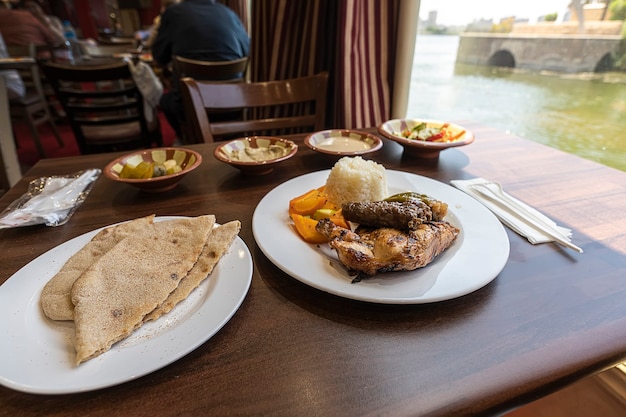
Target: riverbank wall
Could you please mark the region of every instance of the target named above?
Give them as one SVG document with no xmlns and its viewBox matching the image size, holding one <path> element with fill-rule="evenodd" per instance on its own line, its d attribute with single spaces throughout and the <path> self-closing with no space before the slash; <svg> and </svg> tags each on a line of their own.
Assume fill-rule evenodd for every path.
<svg viewBox="0 0 626 417">
<path fill-rule="evenodd" d="M 559 23 L 553 22 L 538 22 L 533 24 L 525 23 L 515 23 L 510 30 L 512 34 L 552 35 L 585 35 L 589 37 L 604 36 L 621 36 L 624 23 L 623 21 L 589 21 L 585 20 L 582 31 L 577 21 L 571 21 Z"/>
<path fill-rule="evenodd" d="M 621 53 L 623 40 L 621 35 L 599 34 L 574 34 L 550 33 L 546 32 L 476 33 L 467 32 L 460 34 L 456 62 L 464 64 L 518 68 L 535 71 L 552 71 L 566 73 L 597 72 L 605 71 L 611 68 L 613 60 Z"/>
</svg>

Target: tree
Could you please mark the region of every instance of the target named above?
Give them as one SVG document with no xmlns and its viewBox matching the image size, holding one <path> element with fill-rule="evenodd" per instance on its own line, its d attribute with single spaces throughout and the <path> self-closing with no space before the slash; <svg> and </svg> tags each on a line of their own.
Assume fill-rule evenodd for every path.
<svg viewBox="0 0 626 417">
<path fill-rule="evenodd" d="M 547 14 L 544 16 L 544 20 L 547 22 L 553 22 L 557 20 L 558 14 L 559 13 L 549 13 L 551 14 Z"/>
<path fill-rule="evenodd" d="M 611 20 L 626 20 L 626 0 L 611 0 L 608 7 L 611 12 Z"/>
</svg>

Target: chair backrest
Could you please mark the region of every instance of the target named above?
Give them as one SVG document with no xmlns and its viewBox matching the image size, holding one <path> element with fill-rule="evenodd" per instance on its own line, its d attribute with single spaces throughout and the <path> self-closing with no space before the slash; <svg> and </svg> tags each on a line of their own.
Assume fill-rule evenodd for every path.
<svg viewBox="0 0 626 417">
<path fill-rule="evenodd" d="M 23 69 L 18 71 L 26 89 L 26 94 L 33 94 L 39 96 L 43 102 L 46 102 L 44 90 L 38 64 L 35 63 L 27 69 Z M 34 43 L 27 45 L 7 45 L 7 53 L 12 57 L 30 57 L 34 59 L 37 59 L 38 50 Z"/>
<path fill-rule="evenodd" d="M 43 72 L 52 86 L 57 97 L 66 113 L 81 152 L 85 154 L 137 148 L 149 148 L 155 141 L 159 146 L 162 140 L 158 116 L 154 108 L 145 113 L 143 98 L 133 79 L 127 63 L 123 61 L 112 61 L 111 63 L 96 65 L 78 65 L 44 62 L 40 64 Z"/>
<path fill-rule="evenodd" d="M 181 90 L 180 80 L 185 77 L 193 78 L 193 79 L 218 83 L 239 83 L 244 81 L 246 71 L 248 63 L 248 57 L 244 57 L 239 59 L 228 61 L 205 61 L 187 58 L 175 55 L 172 60 L 172 66 L 171 89 L 179 91 Z M 185 142 L 197 142 L 198 140 L 191 127 L 187 123 L 181 122 L 182 135 Z M 241 111 L 230 112 L 216 111 L 219 116 L 214 116 L 223 119 L 241 119 Z"/>
<path fill-rule="evenodd" d="M 173 63 L 174 75 L 179 78 L 188 77 L 198 80 L 213 80 L 217 81 L 242 80 L 244 74 L 246 70 L 249 58 L 245 57 L 240 59 L 228 61 L 203 61 L 176 56 L 174 56 Z"/>
<path fill-rule="evenodd" d="M 259 135 L 281 135 L 323 130 L 325 120 L 328 73 L 323 72 L 316 75 L 284 80 L 250 83 L 216 83 L 195 80 L 191 78 L 183 78 L 181 92 L 185 108 L 186 122 L 196 142 L 211 142 L 236 136 Z M 212 116 L 215 111 L 224 110 L 246 109 L 241 120 L 215 120 Z"/>
</svg>

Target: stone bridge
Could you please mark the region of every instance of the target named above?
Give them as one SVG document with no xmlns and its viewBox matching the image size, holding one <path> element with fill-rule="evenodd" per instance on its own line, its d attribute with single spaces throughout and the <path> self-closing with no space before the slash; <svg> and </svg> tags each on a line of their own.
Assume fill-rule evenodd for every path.
<svg viewBox="0 0 626 417">
<path fill-rule="evenodd" d="M 609 69 L 616 53 L 620 51 L 622 40 L 621 36 L 615 35 L 571 35 L 527 34 L 511 33 L 507 34 L 487 33 L 468 33 L 461 33 L 456 59 L 457 63 L 487 66 L 497 66 L 517 68 L 538 71 L 545 70 L 566 73 L 595 72 L 605 71 Z"/>
</svg>

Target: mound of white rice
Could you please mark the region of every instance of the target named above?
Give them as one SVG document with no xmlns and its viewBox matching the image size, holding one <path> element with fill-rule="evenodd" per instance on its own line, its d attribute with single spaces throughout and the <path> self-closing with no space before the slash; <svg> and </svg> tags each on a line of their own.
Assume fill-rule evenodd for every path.
<svg viewBox="0 0 626 417">
<path fill-rule="evenodd" d="M 359 156 L 354 157 L 343 157 L 337 161 L 331 170 L 326 183 L 326 192 L 330 201 L 339 206 L 346 202 L 371 201 L 380 201 L 387 197 L 388 193 L 386 175 L 384 166 L 373 161 L 365 160 Z"/>
</svg>

